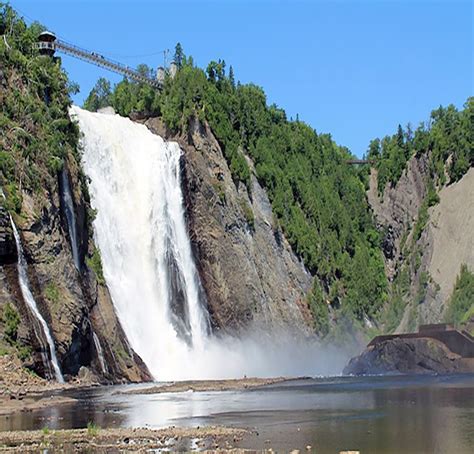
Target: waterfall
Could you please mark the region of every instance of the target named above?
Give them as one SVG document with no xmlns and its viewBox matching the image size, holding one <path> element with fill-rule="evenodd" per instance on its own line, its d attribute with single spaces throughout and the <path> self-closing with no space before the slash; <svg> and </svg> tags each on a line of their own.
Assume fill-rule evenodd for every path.
<svg viewBox="0 0 474 454">
<path fill-rule="evenodd" d="M 12 218 L 10 218 L 16 244 L 18 256 L 18 266 L 17 264 L 21 292 L 24 300 L 41 327 L 42 333 L 47 342 L 50 354 L 50 360 L 54 373 L 55 379 L 62 384 L 64 381 L 57 359 L 55 345 L 48 326 L 38 309 L 36 302 L 31 292 L 27 272 L 27 266 L 19 234 L 15 224 Z M 43 357 L 46 367 L 49 368 L 48 361 Z M 40 334 L 37 338 L 42 339 Z"/>
<path fill-rule="evenodd" d="M 94 227 L 96 243 L 100 249 L 104 274 L 118 316 L 133 349 L 140 355 L 156 378 L 172 378 L 189 365 L 189 351 L 202 347 L 209 330 L 209 323 L 187 233 L 180 182 L 180 163 L 181 151 L 177 143 L 167 143 L 160 137 L 149 132 L 146 126 L 137 124 L 119 116 L 91 113 L 73 106 L 72 114 L 78 118 L 83 137 L 83 168 L 90 180 L 89 188 L 93 206 L 97 211 Z"/>
<path fill-rule="evenodd" d="M 108 374 L 108 370 L 103 353 L 102 347 L 99 339 L 95 332 L 94 331 L 92 332 L 94 345 L 96 350 L 101 368 L 103 374 Z"/>
<path fill-rule="evenodd" d="M 62 189 L 61 196 L 63 203 L 68 226 L 68 230 L 73 258 L 76 269 L 79 271 L 81 267 L 80 260 L 78 242 L 76 221 L 72 193 L 68 176 L 65 165 L 59 175 Z"/>
<path fill-rule="evenodd" d="M 258 328 L 245 334 L 245 339 L 210 335 L 207 307 L 194 261 L 188 236 L 180 182 L 180 165 L 181 151 L 178 144 L 166 141 L 149 131 L 147 127 L 117 115 L 88 112 L 73 105 L 69 114 L 77 122 L 82 133 L 82 165 L 88 181 L 92 207 L 98 211 L 93 224 L 95 241 L 101 253 L 103 272 L 118 317 L 132 348 L 139 354 L 156 380 L 160 381 L 185 379 L 232 378 L 244 376 L 312 375 L 325 371 L 318 347 L 312 342 L 297 342 L 287 333 L 272 332 L 272 338 Z"/>
</svg>

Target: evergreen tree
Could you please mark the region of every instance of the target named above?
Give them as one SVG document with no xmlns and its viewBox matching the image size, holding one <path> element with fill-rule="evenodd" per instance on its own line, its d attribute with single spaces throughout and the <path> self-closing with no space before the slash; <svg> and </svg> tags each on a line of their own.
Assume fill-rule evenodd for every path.
<svg viewBox="0 0 474 454">
<path fill-rule="evenodd" d="M 178 42 L 175 47 L 174 60 L 179 70 L 180 69 L 181 69 L 183 65 L 184 55 L 183 49 L 180 42 Z"/>
<path fill-rule="evenodd" d="M 111 105 L 111 99 L 112 95 L 110 83 L 107 79 L 100 77 L 86 99 L 83 106 L 87 110 L 95 112 L 101 108 Z"/>
<path fill-rule="evenodd" d="M 229 69 L 229 81 L 233 89 L 234 87 L 235 89 L 235 82 L 234 71 L 232 65 L 231 65 Z"/>
</svg>

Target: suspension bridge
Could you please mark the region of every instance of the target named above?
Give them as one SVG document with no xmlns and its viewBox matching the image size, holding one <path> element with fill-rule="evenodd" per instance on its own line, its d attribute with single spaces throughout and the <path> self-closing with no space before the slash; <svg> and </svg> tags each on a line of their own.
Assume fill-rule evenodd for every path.
<svg viewBox="0 0 474 454">
<path fill-rule="evenodd" d="M 138 71 L 123 64 L 105 57 L 99 53 L 87 50 L 66 42 L 57 38 L 55 34 L 46 30 L 39 35 L 37 44 L 40 54 L 52 56 L 58 51 L 108 70 L 122 75 L 137 82 L 148 84 L 154 88 L 161 89 L 163 85 L 164 71 L 160 73 L 160 67 L 156 79 L 148 77 Z"/>
</svg>

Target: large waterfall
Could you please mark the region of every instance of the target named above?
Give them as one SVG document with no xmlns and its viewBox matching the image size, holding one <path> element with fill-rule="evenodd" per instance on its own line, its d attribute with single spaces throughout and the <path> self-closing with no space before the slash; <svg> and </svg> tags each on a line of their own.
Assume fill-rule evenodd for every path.
<svg viewBox="0 0 474 454">
<path fill-rule="evenodd" d="M 104 275 L 118 316 L 132 347 L 141 356 L 156 380 L 229 377 L 314 374 L 321 370 L 321 358 L 314 358 L 314 345 L 290 343 L 282 336 L 265 344 L 259 331 L 254 337 L 249 333 L 244 341 L 229 337 L 220 339 L 210 335 L 207 308 L 194 262 L 187 232 L 180 181 L 180 164 L 181 150 L 176 143 L 166 141 L 149 131 L 146 127 L 114 114 L 92 113 L 73 106 L 70 115 L 78 121 L 82 135 L 82 164 L 89 181 L 92 207 L 98 211 L 94 224 L 95 241 L 100 250 Z"/>
</svg>

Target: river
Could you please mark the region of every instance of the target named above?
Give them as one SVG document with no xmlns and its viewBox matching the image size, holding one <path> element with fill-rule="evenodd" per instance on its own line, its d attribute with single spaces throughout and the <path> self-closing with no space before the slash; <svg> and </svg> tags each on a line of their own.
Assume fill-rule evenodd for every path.
<svg viewBox="0 0 474 454">
<path fill-rule="evenodd" d="M 223 425 L 253 429 L 256 433 L 239 443 L 240 447 L 259 449 L 270 448 L 280 452 L 288 452 L 293 449 L 305 450 L 310 445 L 315 453 L 338 453 L 342 450 L 360 450 L 361 454 L 416 453 L 471 453 L 474 446 L 474 375 L 438 376 L 344 377 L 299 380 L 272 385 L 257 389 L 240 391 L 164 393 L 160 394 L 125 394 L 121 392 L 144 385 L 113 386 L 71 391 L 65 393 L 80 400 L 76 403 L 0 418 L 0 430 L 15 430 L 38 429 L 46 426 L 51 429 L 85 427 L 90 420 L 102 427 L 146 427 Z"/>
</svg>

